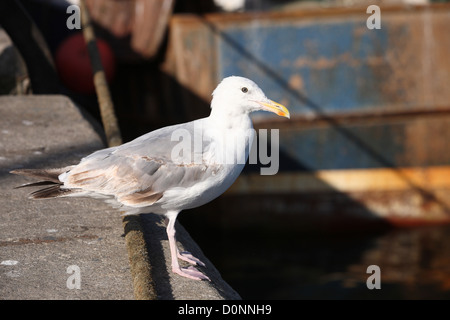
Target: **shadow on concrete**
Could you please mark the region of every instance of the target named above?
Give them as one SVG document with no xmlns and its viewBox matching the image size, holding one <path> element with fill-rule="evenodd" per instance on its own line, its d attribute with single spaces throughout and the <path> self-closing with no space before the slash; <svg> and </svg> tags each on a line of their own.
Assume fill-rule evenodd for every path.
<svg viewBox="0 0 450 320">
<path fill-rule="evenodd" d="M 202 272 L 209 277 L 212 281 L 195 281 L 181 277 L 172 273 L 170 269 L 170 253 L 164 220 L 164 216 L 153 214 L 143 214 L 141 216 L 148 253 L 152 268 L 151 272 L 158 299 L 168 300 L 181 299 L 232 299 L 230 300 L 240 299 L 239 295 L 224 281 L 215 267 L 206 257 L 203 252 L 186 231 L 181 224 L 177 222 L 175 226 L 176 230 L 176 236 L 180 251 L 188 251 L 205 263 L 205 267 L 195 266 Z M 180 261 L 181 266 L 187 266 L 190 264 Z"/>
</svg>

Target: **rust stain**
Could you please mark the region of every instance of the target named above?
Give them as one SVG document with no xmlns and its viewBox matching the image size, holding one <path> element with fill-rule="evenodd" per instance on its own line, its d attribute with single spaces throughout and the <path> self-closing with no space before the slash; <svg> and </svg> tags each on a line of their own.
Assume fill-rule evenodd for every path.
<svg viewBox="0 0 450 320">
<path fill-rule="evenodd" d="M 383 57 L 379 56 L 371 56 L 367 57 L 363 60 L 358 58 L 356 58 L 348 52 L 331 58 L 321 57 L 315 58 L 311 58 L 303 56 L 299 57 L 292 63 L 294 67 L 299 68 L 306 68 L 306 67 L 314 69 L 327 69 L 336 67 L 339 64 L 345 64 L 352 67 L 357 67 L 366 64 L 372 67 L 380 66 L 386 64 L 386 62 Z M 289 62 L 285 61 L 284 60 L 283 64 L 288 66 Z"/>
<path fill-rule="evenodd" d="M 437 222 L 441 223 L 450 221 L 450 199 L 448 195 L 450 188 L 450 166 L 443 167 L 388 169 L 325 170 L 316 172 L 287 173 L 283 172 L 269 178 L 256 175 L 242 175 L 224 195 L 228 196 L 253 197 L 268 199 L 274 204 L 276 198 L 280 206 L 271 207 L 267 202 L 264 206 L 273 211 L 285 214 L 303 212 L 326 212 L 333 215 L 338 211 L 354 213 L 358 211 L 357 216 L 364 216 L 365 212 L 369 212 L 374 216 L 387 220 L 396 219 L 403 221 Z M 312 207 L 310 197 L 316 197 L 319 205 Z M 342 201 L 337 198 L 346 199 L 350 206 L 342 206 Z M 289 203 L 285 200 L 295 196 L 295 202 Z M 330 202 L 326 199 L 330 196 L 338 197 Z M 358 204 L 354 209 L 351 204 Z"/>
<path fill-rule="evenodd" d="M 323 170 L 316 172 L 280 172 L 276 175 L 272 176 L 268 179 L 264 176 L 256 175 L 258 174 L 240 176 L 237 180 L 226 193 L 228 194 L 251 193 L 302 193 L 335 191 L 344 192 L 365 192 L 384 191 L 407 190 L 413 188 L 430 189 L 450 189 L 450 166 L 435 166 L 426 168 L 419 167 L 409 168 L 398 168 L 392 169 L 388 168 Z"/>
<path fill-rule="evenodd" d="M 384 22 L 387 27 L 389 38 L 388 49 L 384 54 L 387 63 L 382 69 L 374 67 L 372 71 L 379 81 L 381 91 L 388 101 L 395 103 L 438 106 L 447 105 L 450 96 L 447 84 L 450 67 L 448 56 L 448 51 L 450 47 L 450 43 L 448 35 L 450 30 L 448 8 L 441 12 L 424 12 L 412 15 L 406 12 L 384 17 Z"/>
<path fill-rule="evenodd" d="M 423 117 L 418 121 L 412 122 L 411 125 L 407 126 L 405 132 L 405 137 L 403 141 L 404 149 L 409 152 L 405 152 L 399 153 L 396 160 L 400 162 L 408 160 L 408 157 L 416 159 L 416 163 L 424 165 L 432 164 L 435 158 L 436 159 L 435 155 L 439 155 L 440 161 L 447 162 L 450 160 L 450 152 L 448 148 L 448 129 L 450 126 L 450 118 L 441 116 L 434 119 L 430 119 L 425 122 Z"/>
<path fill-rule="evenodd" d="M 435 107 L 432 109 L 425 107 L 416 107 L 408 109 L 386 108 L 380 108 L 361 111 L 350 111 L 326 114 L 302 115 L 293 115 L 290 122 L 286 122 L 276 118 L 265 119 L 254 123 L 255 129 L 271 129 L 276 128 L 291 129 L 313 127 L 324 126 L 332 124 L 337 125 L 355 124 L 362 125 L 379 122 L 381 119 L 384 124 L 413 119 L 411 117 L 420 117 L 421 120 L 437 118 L 444 121 L 442 122 L 447 124 L 447 119 L 450 114 L 450 106 L 443 107 Z M 441 134 L 447 132 L 441 130 Z"/>
<path fill-rule="evenodd" d="M 79 239 L 95 239 L 100 238 L 96 235 L 77 235 L 79 236 L 67 237 L 50 237 L 26 238 L 22 238 L 11 240 L 4 241 L 0 241 L 0 247 L 11 246 L 16 245 L 37 244 L 41 244 L 57 242 L 62 242 L 74 240 Z"/>
<path fill-rule="evenodd" d="M 290 87 L 294 89 L 299 91 L 303 91 L 304 87 L 304 82 L 302 78 L 299 74 L 295 74 L 290 77 L 289 82 Z"/>
</svg>

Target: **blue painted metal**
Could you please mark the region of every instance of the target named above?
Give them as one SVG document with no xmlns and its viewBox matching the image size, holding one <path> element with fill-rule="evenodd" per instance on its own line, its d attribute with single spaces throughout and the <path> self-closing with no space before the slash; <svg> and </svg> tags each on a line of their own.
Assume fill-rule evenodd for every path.
<svg viewBox="0 0 450 320">
<path fill-rule="evenodd" d="M 337 21 L 325 23 L 304 24 L 300 20 L 297 24 L 290 21 L 267 25 L 256 22 L 223 29 L 219 47 L 220 61 L 218 70 L 220 77 L 232 75 L 241 75 L 256 79 L 265 88 L 266 94 L 274 99 L 285 100 L 294 114 L 304 114 L 311 111 L 317 112 L 348 111 L 371 107 L 389 102 L 377 89 L 378 77 L 374 75 L 369 61 L 383 60 L 389 44 L 389 33 L 387 28 L 370 32 L 365 32 L 355 35 L 355 30 L 364 27 L 365 19 L 354 21 Z M 301 82 L 299 92 L 289 91 L 289 80 L 296 76 Z M 402 33 L 395 36 L 408 36 L 408 30 L 404 29 Z M 313 105 L 307 103 L 300 97 L 306 97 Z"/>
<path fill-rule="evenodd" d="M 425 9 L 382 9 L 382 29 L 369 30 L 366 25 L 367 15 L 364 10 L 353 9 L 335 14 L 323 11 L 317 14 L 294 13 L 256 16 L 248 15 L 215 15 L 205 19 L 192 17 L 174 22 L 176 28 L 178 63 L 182 67 L 178 75 L 184 85 L 208 101 L 213 88 L 204 85 L 216 84 L 226 76 L 239 75 L 254 79 L 270 98 L 287 106 L 293 116 L 289 123 L 280 120 L 275 126 L 280 129 L 280 148 L 300 168 L 311 170 L 376 168 L 404 166 L 450 165 L 450 148 L 439 141 L 450 141 L 450 92 L 445 84 L 450 83 L 450 61 L 447 56 L 450 51 L 450 5 Z M 262 113 L 255 117 L 256 123 L 264 127 L 274 118 L 272 114 Z M 432 118 L 420 119 L 417 109 L 425 113 L 439 110 L 448 110 Z M 196 69 L 204 88 L 199 88 L 191 78 Z M 362 115 L 365 120 L 340 121 L 350 115 Z M 308 123 L 309 116 L 323 119 L 320 123 Z M 397 112 L 396 119 L 390 116 Z M 369 120 L 380 115 L 384 117 Z"/>
<path fill-rule="evenodd" d="M 441 166 L 450 164 L 450 151 L 446 141 L 450 141 L 450 116 L 438 116 L 419 120 L 406 117 L 389 123 L 382 119 L 364 124 L 350 124 L 339 126 L 323 126 L 302 128 L 299 124 L 297 128 L 282 128 L 280 132 L 280 147 L 283 153 L 296 161 L 299 168 L 304 168 L 308 170 L 359 169 L 394 167 L 414 167 Z"/>
<path fill-rule="evenodd" d="M 336 230 L 349 227 L 349 221 L 363 221 L 371 225 L 379 217 L 398 225 L 408 225 L 449 221 L 450 210 L 447 184 L 438 183 L 446 180 L 450 163 L 450 91 L 448 87 L 450 80 L 450 6 L 446 4 L 421 7 L 382 7 L 382 30 L 369 30 L 366 26 L 367 15 L 363 8 L 318 10 L 284 13 L 176 17 L 171 23 L 172 59 L 169 64 L 174 77 L 189 91 L 209 102 L 211 91 L 222 78 L 231 75 L 245 76 L 257 82 L 269 98 L 285 104 L 291 112 L 291 120 L 279 119 L 266 112 L 254 117 L 255 128 L 279 129 L 280 156 L 279 169 L 284 173 L 273 178 L 265 177 L 255 180 L 259 166 L 246 165 L 241 187 L 242 193 L 221 198 L 226 217 L 248 217 L 249 224 L 271 221 L 270 217 L 296 228 L 327 225 Z M 197 109 L 198 101 L 183 99 L 183 107 L 189 111 Z M 395 190 L 389 188 L 392 181 L 380 181 L 388 178 L 392 172 L 400 183 Z M 324 176 L 337 174 L 340 180 L 336 185 Z M 341 189 L 348 173 L 353 187 Z M 407 168 L 410 175 L 397 168 Z M 387 170 L 371 170 L 375 168 L 387 168 Z"/>
</svg>

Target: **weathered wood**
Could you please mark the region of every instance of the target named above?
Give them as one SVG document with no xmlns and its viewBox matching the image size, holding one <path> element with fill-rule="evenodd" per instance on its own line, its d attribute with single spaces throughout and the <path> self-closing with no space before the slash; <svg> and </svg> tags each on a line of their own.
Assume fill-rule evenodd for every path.
<svg viewBox="0 0 450 320">
<path fill-rule="evenodd" d="M 161 45 L 174 5 L 174 0 L 133 0 L 129 1 L 115 0 L 87 0 L 86 3 L 94 21 L 117 37 L 124 37 L 129 36 L 131 48 L 140 55 L 145 58 L 150 58 L 154 57 Z"/>
</svg>

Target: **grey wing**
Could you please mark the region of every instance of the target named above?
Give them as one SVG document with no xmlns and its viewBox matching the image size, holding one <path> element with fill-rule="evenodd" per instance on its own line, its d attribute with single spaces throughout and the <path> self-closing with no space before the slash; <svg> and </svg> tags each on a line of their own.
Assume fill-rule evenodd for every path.
<svg viewBox="0 0 450 320">
<path fill-rule="evenodd" d="M 178 129 L 185 133 L 194 134 L 194 126 L 192 122 L 187 124 L 168 127 L 149 133 L 121 146 L 100 150 L 85 158 L 64 176 L 64 186 L 68 188 L 78 188 L 100 194 L 115 196 L 121 202 L 127 205 L 134 206 L 150 205 L 157 201 L 164 195 L 164 191 L 173 187 L 181 187 L 186 188 L 191 186 L 197 181 L 210 178 L 212 170 L 215 174 L 221 169 L 220 165 L 212 163 L 196 163 L 185 161 L 193 158 L 193 153 L 189 157 L 188 152 L 180 157 L 186 162 L 173 161 L 173 150 L 181 141 L 173 140 L 172 132 Z M 205 141 L 201 152 L 209 152 L 209 142 Z"/>
</svg>

